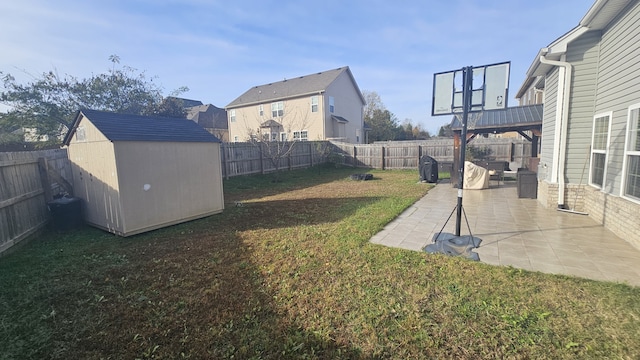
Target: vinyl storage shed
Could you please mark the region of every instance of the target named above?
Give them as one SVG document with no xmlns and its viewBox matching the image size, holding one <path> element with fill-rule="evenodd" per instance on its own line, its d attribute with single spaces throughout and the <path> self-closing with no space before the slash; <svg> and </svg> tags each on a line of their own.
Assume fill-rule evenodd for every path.
<svg viewBox="0 0 640 360">
<path fill-rule="evenodd" d="M 120 114 L 90 110 L 81 110 L 77 114 L 71 128 L 64 139 L 73 169 L 74 195 L 82 199 L 84 219 L 88 224 L 122 236 L 128 236 L 203 217 L 222 212 L 224 207 L 221 165 L 220 140 L 190 120 Z"/>
</svg>

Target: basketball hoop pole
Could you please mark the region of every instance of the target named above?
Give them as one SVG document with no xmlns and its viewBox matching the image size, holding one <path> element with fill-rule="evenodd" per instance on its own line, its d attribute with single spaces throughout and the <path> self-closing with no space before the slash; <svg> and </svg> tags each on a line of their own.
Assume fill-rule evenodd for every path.
<svg viewBox="0 0 640 360">
<path fill-rule="evenodd" d="M 464 182 L 464 166 L 466 155 L 467 132 L 468 114 L 471 108 L 471 102 L 473 74 L 473 68 L 469 66 L 464 68 L 463 69 L 463 106 L 462 127 L 460 157 L 459 165 L 460 167 L 458 172 L 459 176 L 458 198 L 457 199 L 456 226 L 455 235 L 459 237 L 461 230 L 462 206 Z"/>
</svg>

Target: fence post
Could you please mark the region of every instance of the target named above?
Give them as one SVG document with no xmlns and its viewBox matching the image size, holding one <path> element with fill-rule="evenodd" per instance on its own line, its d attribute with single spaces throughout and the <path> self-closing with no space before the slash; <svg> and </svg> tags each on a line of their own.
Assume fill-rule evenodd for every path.
<svg viewBox="0 0 640 360">
<path fill-rule="evenodd" d="M 229 175 L 226 152 L 228 148 L 227 147 L 224 142 L 220 144 L 221 153 L 222 169 L 224 178 L 227 180 L 229 179 Z"/>
<path fill-rule="evenodd" d="M 511 141 L 509 149 L 508 160 L 509 162 L 513 161 L 513 156 L 515 148 L 515 144 L 512 142 Z"/>
<path fill-rule="evenodd" d="M 353 146 L 353 161 L 352 166 L 355 168 L 357 165 L 357 147 L 355 146 Z"/>
<path fill-rule="evenodd" d="M 48 164 L 46 158 L 42 157 L 38 157 L 38 168 L 41 182 L 44 193 L 45 199 L 45 203 L 53 199 L 51 188 L 50 180 L 48 174 Z"/>
<path fill-rule="evenodd" d="M 382 170 L 385 170 L 385 148 L 382 144 L 381 149 L 381 166 Z"/>
<path fill-rule="evenodd" d="M 262 174 L 266 173 L 264 171 L 264 164 L 263 149 L 262 147 L 264 146 L 262 142 L 260 142 L 259 145 L 259 151 L 260 169 L 260 173 Z"/>
</svg>

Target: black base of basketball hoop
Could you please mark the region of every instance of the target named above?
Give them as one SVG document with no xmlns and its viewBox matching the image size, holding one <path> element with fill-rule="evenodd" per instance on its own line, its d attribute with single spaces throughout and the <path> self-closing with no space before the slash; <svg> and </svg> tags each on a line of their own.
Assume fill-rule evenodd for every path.
<svg viewBox="0 0 640 360">
<path fill-rule="evenodd" d="M 435 235 L 434 236 L 434 242 L 424 247 L 423 250 L 428 253 L 435 253 L 444 254 L 450 256 L 459 256 L 471 260 L 476 261 L 480 260 L 479 254 L 472 251 L 474 248 L 478 248 L 482 240 L 471 235 L 459 236 L 449 233 L 440 233 Z"/>
</svg>

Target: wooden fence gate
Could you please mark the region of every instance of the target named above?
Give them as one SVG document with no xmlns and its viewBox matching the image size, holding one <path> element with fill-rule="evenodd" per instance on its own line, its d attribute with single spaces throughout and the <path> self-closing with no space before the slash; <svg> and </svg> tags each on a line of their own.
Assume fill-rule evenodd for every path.
<svg viewBox="0 0 640 360">
<path fill-rule="evenodd" d="M 50 216 L 46 205 L 56 194 L 71 191 L 68 179 L 72 179 L 71 168 L 65 149 L 48 150 L 27 152 L 12 152 L 0 153 L 0 254 L 39 229 L 46 224 Z"/>
</svg>

